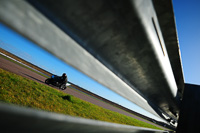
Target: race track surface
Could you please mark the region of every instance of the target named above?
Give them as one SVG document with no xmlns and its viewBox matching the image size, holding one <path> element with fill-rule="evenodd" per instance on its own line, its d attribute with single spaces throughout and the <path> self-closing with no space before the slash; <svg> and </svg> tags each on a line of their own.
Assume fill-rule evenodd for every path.
<svg viewBox="0 0 200 133">
<path fill-rule="evenodd" d="M 113 106 L 100 100 L 88 95 L 89 94 L 84 94 L 84 93 L 76 89 L 77 88 L 68 87 L 67 89 L 62 92 L 64 92 L 74 96 L 91 103 L 109 110 L 117 112 L 134 118 L 156 126 L 161 127 L 151 122 L 134 115 L 123 110 Z M 44 81 L 45 81 L 46 78 L 32 71 L 17 64 L 12 62 L 5 59 L 0 56 L 0 68 L 11 72 L 24 77 L 32 80 L 46 85 Z M 53 88 L 60 90 L 58 88 L 54 87 Z M 161 128 L 163 128 L 162 126 Z"/>
</svg>

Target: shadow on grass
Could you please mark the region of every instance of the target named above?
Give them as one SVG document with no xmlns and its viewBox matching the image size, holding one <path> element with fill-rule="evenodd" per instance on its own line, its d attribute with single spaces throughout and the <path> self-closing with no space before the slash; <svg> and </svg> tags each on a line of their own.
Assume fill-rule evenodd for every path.
<svg viewBox="0 0 200 133">
<path fill-rule="evenodd" d="M 27 74 L 23 73 L 22 72 L 23 75 L 28 76 L 28 77 L 33 79 L 41 83 L 45 83 L 45 82 L 31 76 Z"/>
<path fill-rule="evenodd" d="M 65 95 L 67 96 L 63 96 L 61 97 L 65 100 L 69 100 L 67 101 L 73 102 L 72 96 L 70 95 Z"/>
</svg>

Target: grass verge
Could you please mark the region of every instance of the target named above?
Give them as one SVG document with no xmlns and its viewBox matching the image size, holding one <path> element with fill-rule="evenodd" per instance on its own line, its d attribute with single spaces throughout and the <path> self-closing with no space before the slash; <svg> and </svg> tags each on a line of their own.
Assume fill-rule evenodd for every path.
<svg viewBox="0 0 200 133">
<path fill-rule="evenodd" d="M 73 116 L 77 116 L 85 118 L 98 120 L 116 123 L 136 126 L 156 129 L 160 129 L 160 128 L 138 120 L 131 117 L 126 116 L 103 108 L 82 100 L 73 96 L 67 94 L 60 91 L 33 81 L 1 69 L 0 70 L 0 101 L 19 105 L 38 109 L 59 113 L 65 114 Z"/>
</svg>

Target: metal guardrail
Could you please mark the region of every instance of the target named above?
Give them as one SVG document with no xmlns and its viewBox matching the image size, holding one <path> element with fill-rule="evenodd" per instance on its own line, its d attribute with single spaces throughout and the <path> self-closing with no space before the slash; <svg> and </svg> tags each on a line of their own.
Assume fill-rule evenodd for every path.
<svg viewBox="0 0 200 133">
<path fill-rule="evenodd" d="M 170 0 L 166 2 L 167 8 L 158 2 L 162 6 L 158 8 L 165 9 L 165 12 L 160 11 L 156 12 L 155 7 L 158 7 L 150 0 L 129 0 L 125 1 L 121 0 L 116 1 L 114 0 L 105 0 L 95 1 L 91 0 L 79 1 L 72 1 L 68 0 L 57 2 L 53 0 L 26 0 L 63 31 L 68 35 L 90 54 L 108 69 L 114 75 L 106 77 L 107 72 L 103 69 L 97 69 L 100 65 L 96 64 L 93 69 L 91 65 L 95 64 L 84 64 L 87 63 L 81 60 L 80 59 L 79 64 L 83 65 L 79 70 L 100 83 L 147 110 L 164 118 L 173 118 L 176 122 L 179 112 L 178 102 L 180 102 L 183 83 L 183 79 L 181 74 L 181 70 L 179 54 L 177 49 L 178 47 L 177 41 L 171 41 L 171 39 L 176 40 L 177 38 L 176 34 L 171 34 L 164 38 L 161 35 L 167 31 L 161 29 L 157 14 L 161 12 L 161 16 L 168 21 L 168 16 L 173 17 L 174 15 L 171 11 L 172 4 Z M 146 100 L 145 108 L 140 102 L 142 101 L 135 94 L 126 92 L 131 92 L 131 89 L 136 92 Z M 173 25 L 174 19 L 169 19 L 172 24 L 172 26 L 168 26 L 168 32 L 172 33 L 176 30 Z M 165 44 L 165 40 L 167 40 L 169 47 L 166 48 Z M 121 81 L 113 80 L 116 75 Z M 154 110 L 148 109 L 147 104 L 151 106 Z M 88 57 L 82 60 L 91 60 Z M 170 58 L 169 60 L 168 51 L 170 51 Z M 165 15 L 165 13 L 169 11 L 169 15 Z M 84 69 L 83 66 L 84 66 L 90 69 Z M 123 86 L 122 87 L 122 82 L 127 86 Z M 173 68 L 171 65 L 172 62 Z"/>
<path fill-rule="evenodd" d="M 54 133 L 56 132 L 61 133 L 71 132 L 82 133 L 112 133 L 110 132 L 117 133 L 167 133 L 167 131 L 156 130 L 145 128 L 131 126 L 112 123 L 94 120 L 80 118 L 78 117 L 73 117 L 65 115 L 48 112 L 46 112 L 38 110 L 11 105 L 0 103 L 0 123 L 1 127 L 0 131 L 7 132 L 19 132 L 17 131 L 24 132 L 40 132 L 45 133 L 43 132 Z"/>
<path fill-rule="evenodd" d="M 141 56 L 138 54 L 133 61 L 131 57 L 130 61 L 136 62 L 130 65 L 134 66 L 138 66 L 137 71 L 132 73 L 132 69 L 128 71 L 132 75 L 137 74 L 138 78 L 129 77 L 124 78 L 124 73 L 116 73 L 116 69 L 112 69 L 109 63 L 107 64 L 105 60 L 101 60 L 103 56 L 94 55 L 92 51 L 95 50 L 86 47 L 87 51 L 83 48 L 84 42 L 81 47 L 78 43 L 78 38 L 74 34 L 73 39 L 57 27 L 54 23 L 50 22 L 47 18 L 25 1 L 0 0 L 0 21 L 6 25 L 51 53 L 64 61 L 68 64 L 79 70 L 108 88 L 114 91 L 155 115 L 164 118 L 162 115 L 163 113 L 167 116 L 177 120 L 176 114 L 179 110 L 176 104 L 177 86 L 171 68 L 162 36 L 162 34 L 154 10 L 147 10 L 154 7 L 150 1 L 143 3 L 140 1 L 132 1 L 137 16 L 143 25 L 139 24 L 139 26 L 142 30 L 142 34 L 145 35 L 148 45 L 144 45 L 144 50 L 142 52 L 150 54 L 144 59 L 149 59 L 149 57 L 153 56 L 152 60 L 156 66 L 160 71 L 155 71 L 160 77 L 152 76 L 156 73 L 152 72 L 148 75 L 144 75 L 145 72 L 150 70 L 151 67 L 147 68 L 145 61 L 139 60 Z M 66 116 L 64 120 L 55 118 L 55 116 L 60 118 L 60 115 L 55 114 L 51 115 L 48 113 L 44 113 L 9 106 L 1 105 L 1 112 L 7 117 L 1 117 L 8 120 L 5 126 L 11 124 L 10 121 L 14 120 L 19 122 L 16 127 L 17 129 L 22 130 L 24 129 L 29 130 L 28 128 L 25 128 L 19 125 L 24 124 L 32 130 L 42 130 L 46 131 L 47 125 L 41 123 L 41 127 L 35 122 L 40 121 L 45 123 L 49 123 L 52 127 L 51 131 L 56 131 L 56 129 L 72 131 L 81 131 L 75 128 L 77 124 L 86 132 L 91 132 L 90 127 L 93 127 L 93 132 L 101 132 L 105 130 L 108 132 L 114 130 L 121 132 L 127 131 L 128 132 L 147 132 L 161 132 L 159 131 L 115 124 L 114 125 L 103 122 L 96 121 L 92 121 L 85 119 L 78 119 Z M 153 15 L 150 20 L 146 19 L 144 14 L 141 13 L 142 10 L 148 13 L 145 15 Z M 30 126 L 22 120 L 19 119 L 20 117 L 27 121 L 35 121 Z M 150 86 L 151 89 L 148 89 L 142 88 L 143 85 Z M 137 80 L 136 84 L 141 87 L 135 87 L 133 79 Z M 160 90 L 165 93 L 161 98 L 159 94 L 161 94 Z M 140 71 L 142 67 L 140 65 L 146 68 L 144 71 Z M 16 112 L 7 110 L 12 109 L 19 110 Z M 149 21 L 154 23 L 149 28 Z M 139 45 L 134 52 L 137 52 L 140 47 Z M 144 8 L 147 6 L 140 6 L 147 4 L 149 8 Z M 57 122 L 60 125 L 53 127 Z M 65 130 L 63 125 L 68 124 Z M 133 53 L 129 52 L 128 57 Z M 138 65 L 136 60 L 140 61 Z M 133 81 L 127 81 L 127 78 Z M 87 123 L 86 129 L 84 123 Z M 166 86 L 161 88 L 160 85 Z M 126 58 L 126 54 L 123 58 Z M 36 126 L 36 129 L 32 126 Z M 160 56 L 161 54 L 165 57 Z"/>
</svg>

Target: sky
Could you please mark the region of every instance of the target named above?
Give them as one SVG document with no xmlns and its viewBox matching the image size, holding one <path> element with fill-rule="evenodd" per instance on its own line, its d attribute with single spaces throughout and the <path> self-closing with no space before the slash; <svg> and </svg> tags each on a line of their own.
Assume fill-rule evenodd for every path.
<svg viewBox="0 0 200 133">
<path fill-rule="evenodd" d="M 175 15 L 176 25 L 179 41 L 179 46 L 180 46 L 182 62 L 184 75 L 185 83 L 188 83 L 200 85 L 200 0 L 173 0 L 173 6 Z"/>
<path fill-rule="evenodd" d="M 57 75 L 61 75 L 64 71 L 68 76 L 69 81 L 82 87 L 92 92 L 108 99 L 130 109 L 155 119 L 160 120 L 153 115 L 115 93 L 101 85 L 96 82 L 70 66 L 53 56 L 36 45 L 31 42 L 0 23 L 0 47 L 26 60 L 31 62 L 36 65 L 48 71 Z M 182 63 L 185 82 L 188 83 L 196 84 L 200 85 L 200 70 L 199 72 L 200 64 L 200 43 L 199 45 L 200 39 L 200 0 L 173 0 L 173 4 L 175 16 L 177 32 L 178 33 L 179 45 L 180 46 Z"/>
</svg>

